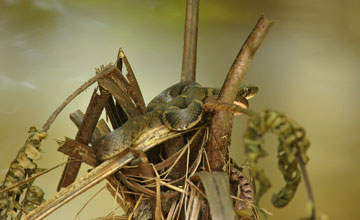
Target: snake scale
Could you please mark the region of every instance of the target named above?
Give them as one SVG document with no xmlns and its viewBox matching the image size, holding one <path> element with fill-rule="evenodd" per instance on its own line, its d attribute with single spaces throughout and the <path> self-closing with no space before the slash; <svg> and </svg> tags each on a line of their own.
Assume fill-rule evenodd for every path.
<svg viewBox="0 0 360 220">
<path fill-rule="evenodd" d="M 201 120 L 202 114 L 202 106 L 205 99 L 210 96 L 217 95 L 220 90 L 212 88 L 202 87 L 196 82 L 185 81 L 176 84 L 168 88 L 151 100 L 147 107 L 147 112 L 142 115 L 137 116 L 128 120 L 125 124 L 106 135 L 100 138 L 94 143 L 93 148 L 96 156 L 98 160 L 103 161 L 108 159 L 116 155 L 126 148 L 134 145 L 139 142 L 150 143 L 152 138 L 159 136 L 165 137 L 162 140 L 168 139 L 169 135 L 167 135 L 170 131 L 173 132 L 183 131 L 192 128 Z M 237 97 L 243 97 L 248 99 L 254 96 L 259 89 L 255 86 L 242 85 L 238 92 Z M 143 140 L 149 139 L 151 140 L 147 142 Z"/>
</svg>

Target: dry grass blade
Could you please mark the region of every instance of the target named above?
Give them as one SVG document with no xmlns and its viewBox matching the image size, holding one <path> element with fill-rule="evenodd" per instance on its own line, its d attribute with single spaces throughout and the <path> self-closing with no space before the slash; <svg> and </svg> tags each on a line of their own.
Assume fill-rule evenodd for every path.
<svg viewBox="0 0 360 220">
<path fill-rule="evenodd" d="M 189 199 L 185 201 L 184 209 L 185 213 L 185 218 L 186 220 L 189 219 L 190 211 L 191 211 L 194 198 L 195 192 L 194 190 L 190 188 L 190 190 Z"/>
<path fill-rule="evenodd" d="M 66 106 L 68 104 L 78 95 L 98 80 L 105 76 L 109 74 L 113 71 L 113 68 L 107 68 L 103 70 L 86 82 L 76 90 L 59 106 L 52 114 L 46 122 L 42 127 L 43 130 L 46 131 L 50 128 L 51 125 L 59 114 Z"/>
<path fill-rule="evenodd" d="M 81 213 L 86 207 L 99 193 L 105 189 L 105 187 L 103 187 L 95 193 L 80 209 L 76 214 L 75 217 L 75 219 L 78 218 L 80 219 L 80 215 Z"/>
<path fill-rule="evenodd" d="M 63 205 L 67 202 L 79 195 L 114 173 L 127 163 L 131 161 L 134 157 L 128 150 L 124 150 L 123 152 L 109 160 L 106 161 L 94 169 L 83 177 L 76 181 L 68 187 L 64 189 L 57 193 L 57 194 L 27 215 L 25 216 L 23 220 L 35 220 L 44 218 Z"/>
<path fill-rule="evenodd" d="M 171 167 L 165 172 L 166 174 L 164 178 L 167 178 L 169 174 L 170 174 L 172 170 L 178 162 L 182 157 L 186 151 L 187 149 L 189 153 L 189 147 L 193 141 L 194 141 L 197 136 L 201 134 L 202 131 L 203 133 L 203 129 L 199 128 L 196 133 L 195 133 L 187 144 L 180 150 L 180 154 L 177 157 L 177 158 Z"/>
<path fill-rule="evenodd" d="M 180 217 L 181 211 L 185 202 L 186 205 L 188 199 L 189 191 L 189 184 L 193 185 L 189 178 L 193 176 L 201 163 L 202 156 L 205 151 L 204 147 L 208 136 L 208 129 L 205 129 L 205 135 L 203 136 L 203 140 L 201 144 L 201 146 L 197 155 L 191 166 L 189 167 L 188 161 L 189 155 L 189 151 L 188 147 L 190 147 L 190 145 L 184 147 L 181 151 L 181 152 L 185 152 L 185 150 L 188 150 L 187 165 L 185 177 L 185 181 L 183 187 L 182 193 L 180 198 L 174 206 L 174 210 L 172 215 L 172 219 L 179 219 Z M 192 140 L 190 139 L 189 143 Z M 169 220 L 169 215 L 168 218 Z"/>
<path fill-rule="evenodd" d="M 204 197 L 202 198 L 207 198 L 206 194 L 203 193 L 201 189 L 200 191 L 200 188 L 195 185 L 189 178 L 187 181 L 187 182 L 193 189 L 198 190 L 196 191 Z"/>
<path fill-rule="evenodd" d="M 120 198 L 118 195 L 117 196 L 119 190 L 116 190 L 111 184 L 107 183 L 106 186 L 107 190 L 109 191 L 116 201 L 121 207 L 125 212 L 129 209 L 128 208 L 125 204 L 125 203 L 126 202 L 121 199 L 125 197 L 124 196 L 122 193 Z M 123 193 L 123 189 L 121 187 L 119 191 Z"/>
<path fill-rule="evenodd" d="M 138 207 L 140 203 L 141 202 L 144 195 L 143 193 L 139 196 L 138 200 L 137 200 L 132 212 L 130 213 L 127 219 L 130 220 L 131 220 L 133 215 L 134 215 L 134 212 Z"/>
<path fill-rule="evenodd" d="M 158 173 L 157 173 L 155 169 L 154 169 L 156 176 L 156 199 L 155 216 L 155 220 L 161 220 L 162 214 L 161 209 L 162 211 L 161 204 L 161 197 L 160 193 L 161 189 L 160 188 L 161 184 L 160 181 L 160 177 Z"/>
<path fill-rule="evenodd" d="M 160 181 L 161 186 L 165 186 L 178 192 L 182 193 L 186 193 L 184 190 L 171 184 L 165 182 L 161 180 Z"/>
<path fill-rule="evenodd" d="M 221 172 L 198 172 L 197 174 L 200 178 L 205 190 L 207 196 L 207 200 L 209 204 L 211 216 L 213 220 L 232 219 L 237 219 L 237 216 L 234 210 L 233 204 L 230 196 L 229 181 L 228 177 L 225 173 Z"/>
<path fill-rule="evenodd" d="M 124 216 L 108 216 L 106 217 L 101 217 L 93 219 L 91 220 L 128 220 L 128 218 Z"/>
<path fill-rule="evenodd" d="M 201 201 L 200 196 L 196 193 L 195 192 L 194 196 L 192 208 L 191 215 L 189 219 L 191 220 L 194 219 L 198 219 L 199 213 L 200 213 L 201 205 Z"/>
<path fill-rule="evenodd" d="M 166 220 L 176 219 L 175 218 L 175 209 L 177 202 L 176 200 L 174 201 L 173 202 L 167 216 Z"/>
</svg>

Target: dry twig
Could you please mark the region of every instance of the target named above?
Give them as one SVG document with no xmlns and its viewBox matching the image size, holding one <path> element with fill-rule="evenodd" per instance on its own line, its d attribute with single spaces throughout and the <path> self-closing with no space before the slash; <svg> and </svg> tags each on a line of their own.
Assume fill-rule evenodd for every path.
<svg viewBox="0 0 360 220">
<path fill-rule="evenodd" d="M 181 76 L 181 81 L 195 81 L 196 77 L 196 64 L 197 42 L 198 25 L 199 5 L 199 0 L 186 0 L 186 16 L 184 36 L 184 41 L 183 56 Z"/>
<path fill-rule="evenodd" d="M 257 50 L 261 44 L 264 38 L 270 29 L 273 23 L 265 18 L 263 15 L 261 17 L 253 30 L 242 47 L 231 68 L 223 85 L 217 100 L 219 102 L 228 103 L 232 103 L 235 98 L 241 82 L 250 63 Z M 210 163 L 212 170 L 226 170 L 226 165 L 229 158 L 228 151 L 230 144 L 231 133 L 233 117 L 232 113 L 224 111 L 219 111 L 215 110 L 211 123 L 209 142 L 207 146 L 207 150 Z"/>
</svg>

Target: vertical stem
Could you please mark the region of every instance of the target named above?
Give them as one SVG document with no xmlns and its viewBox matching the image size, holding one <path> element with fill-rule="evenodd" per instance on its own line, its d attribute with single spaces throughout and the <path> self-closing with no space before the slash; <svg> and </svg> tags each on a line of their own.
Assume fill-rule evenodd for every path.
<svg viewBox="0 0 360 220">
<path fill-rule="evenodd" d="M 264 39 L 266 35 L 272 26 L 273 22 L 268 20 L 262 15 L 254 28 L 243 45 L 232 65 L 226 78 L 219 95 L 218 100 L 219 101 L 227 103 L 232 103 L 236 96 L 237 92 L 240 87 L 240 83 L 245 75 L 246 71 L 254 56 Z"/>
<path fill-rule="evenodd" d="M 199 0 L 186 0 L 186 16 L 185 27 L 184 40 L 183 57 L 182 64 L 181 81 L 195 81 L 196 77 L 196 64 L 197 44 L 198 26 L 199 4 Z"/>
<path fill-rule="evenodd" d="M 309 177 L 308 176 L 304 161 L 303 161 L 302 157 L 298 154 L 297 153 L 297 158 L 302 174 L 306 189 L 308 195 L 308 199 L 311 203 L 312 204 L 311 211 L 311 215 L 309 219 L 312 220 L 316 220 L 316 214 L 315 201 L 314 199 L 312 190 Z"/>
<path fill-rule="evenodd" d="M 256 52 L 273 23 L 265 18 L 263 15 L 261 17 L 243 45 L 232 66 L 223 85 L 217 100 L 218 102 L 231 103 L 234 101 L 242 80 L 248 67 Z M 219 110 L 215 110 L 211 124 L 209 140 L 207 147 L 207 151 L 212 171 L 213 170 L 220 170 L 225 171 L 227 162 L 229 157 L 229 153 L 228 149 L 230 145 L 231 134 L 233 119 L 233 113 Z"/>
</svg>

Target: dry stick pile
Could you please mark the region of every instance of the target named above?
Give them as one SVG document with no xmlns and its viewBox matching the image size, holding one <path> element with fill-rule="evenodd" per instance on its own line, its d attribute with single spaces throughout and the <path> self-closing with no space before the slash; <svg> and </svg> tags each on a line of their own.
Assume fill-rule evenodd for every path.
<svg viewBox="0 0 360 220">
<path fill-rule="evenodd" d="M 132 118 L 142 114 L 147 110 L 134 74 L 125 54 L 120 50 L 115 64 L 110 64 L 97 70 L 98 74 L 73 93 L 54 113 L 44 125 L 41 131 L 44 138 L 51 124 L 63 108 L 78 94 L 93 83 L 98 82 L 99 86 L 95 89 L 85 114 L 79 110 L 71 114 L 71 118 L 79 130 L 74 140 L 69 138 L 62 142 L 58 150 L 69 157 L 57 190 L 63 189 L 51 199 L 43 203 L 43 195 L 40 189 L 29 184 L 19 188 L 14 186 L 33 174 L 36 166 L 29 168 L 22 164 L 20 159 L 15 159 L 0 194 L 1 216 L 21 217 L 22 212 L 28 215 L 23 219 L 42 219 L 70 200 L 104 179 L 108 181 L 107 188 L 126 214 L 117 219 L 209 219 L 210 213 L 213 219 L 258 219 L 257 213 L 253 204 L 254 186 L 242 172 L 243 168 L 236 165 L 229 157 L 229 151 L 233 113 L 238 112 L 254 116 L 252 112 L 232 104 L 246 70 L 254 55 L 273 23 L 262 16 L 241 49 L 230 70 L 217 99 L 207 102 L 204 106 L 205 115 L 197 128 L 174 134 L 174 138 L 162 143 L 147 147 L 126 149 L 118 155 L 100 164 L 96 158 L 90 145 L 100 137 L 111 132 L 104 120 L 98 120 L 104 108 L 114 130 Z M 187 9 L 183 63 L 181 81 L 195 81 L 198 8 L 199 1 L 187 1 Z M 75 182 L 81 163 L 85 163 L 95 168 L 89 173 Z M 25 187 L 28 191 L 22 202 L 22 207 L 17 200 Z M 25 153 L 26 158 L 33 162 L 35 156 Z M 21 176 L 15 181 L 9 181 L 11 175 Z M 127 72 L 126 77 L 121 69 L 125 65 Z M 36 143 L 35 149 L 39 149 L 41 138 Z M 33 203 L 28 195 L 34 195 Z M 32 143 L 30 138 L 26 143 Z M 13 185 L 12 189 L 6 187 Z M 242 107 L 247 107 L 247 102 Z M 19 210 L 18 216 L 15 210 Z M 209 122 L 209 127 L 205 126 Z"/>
</svg>

